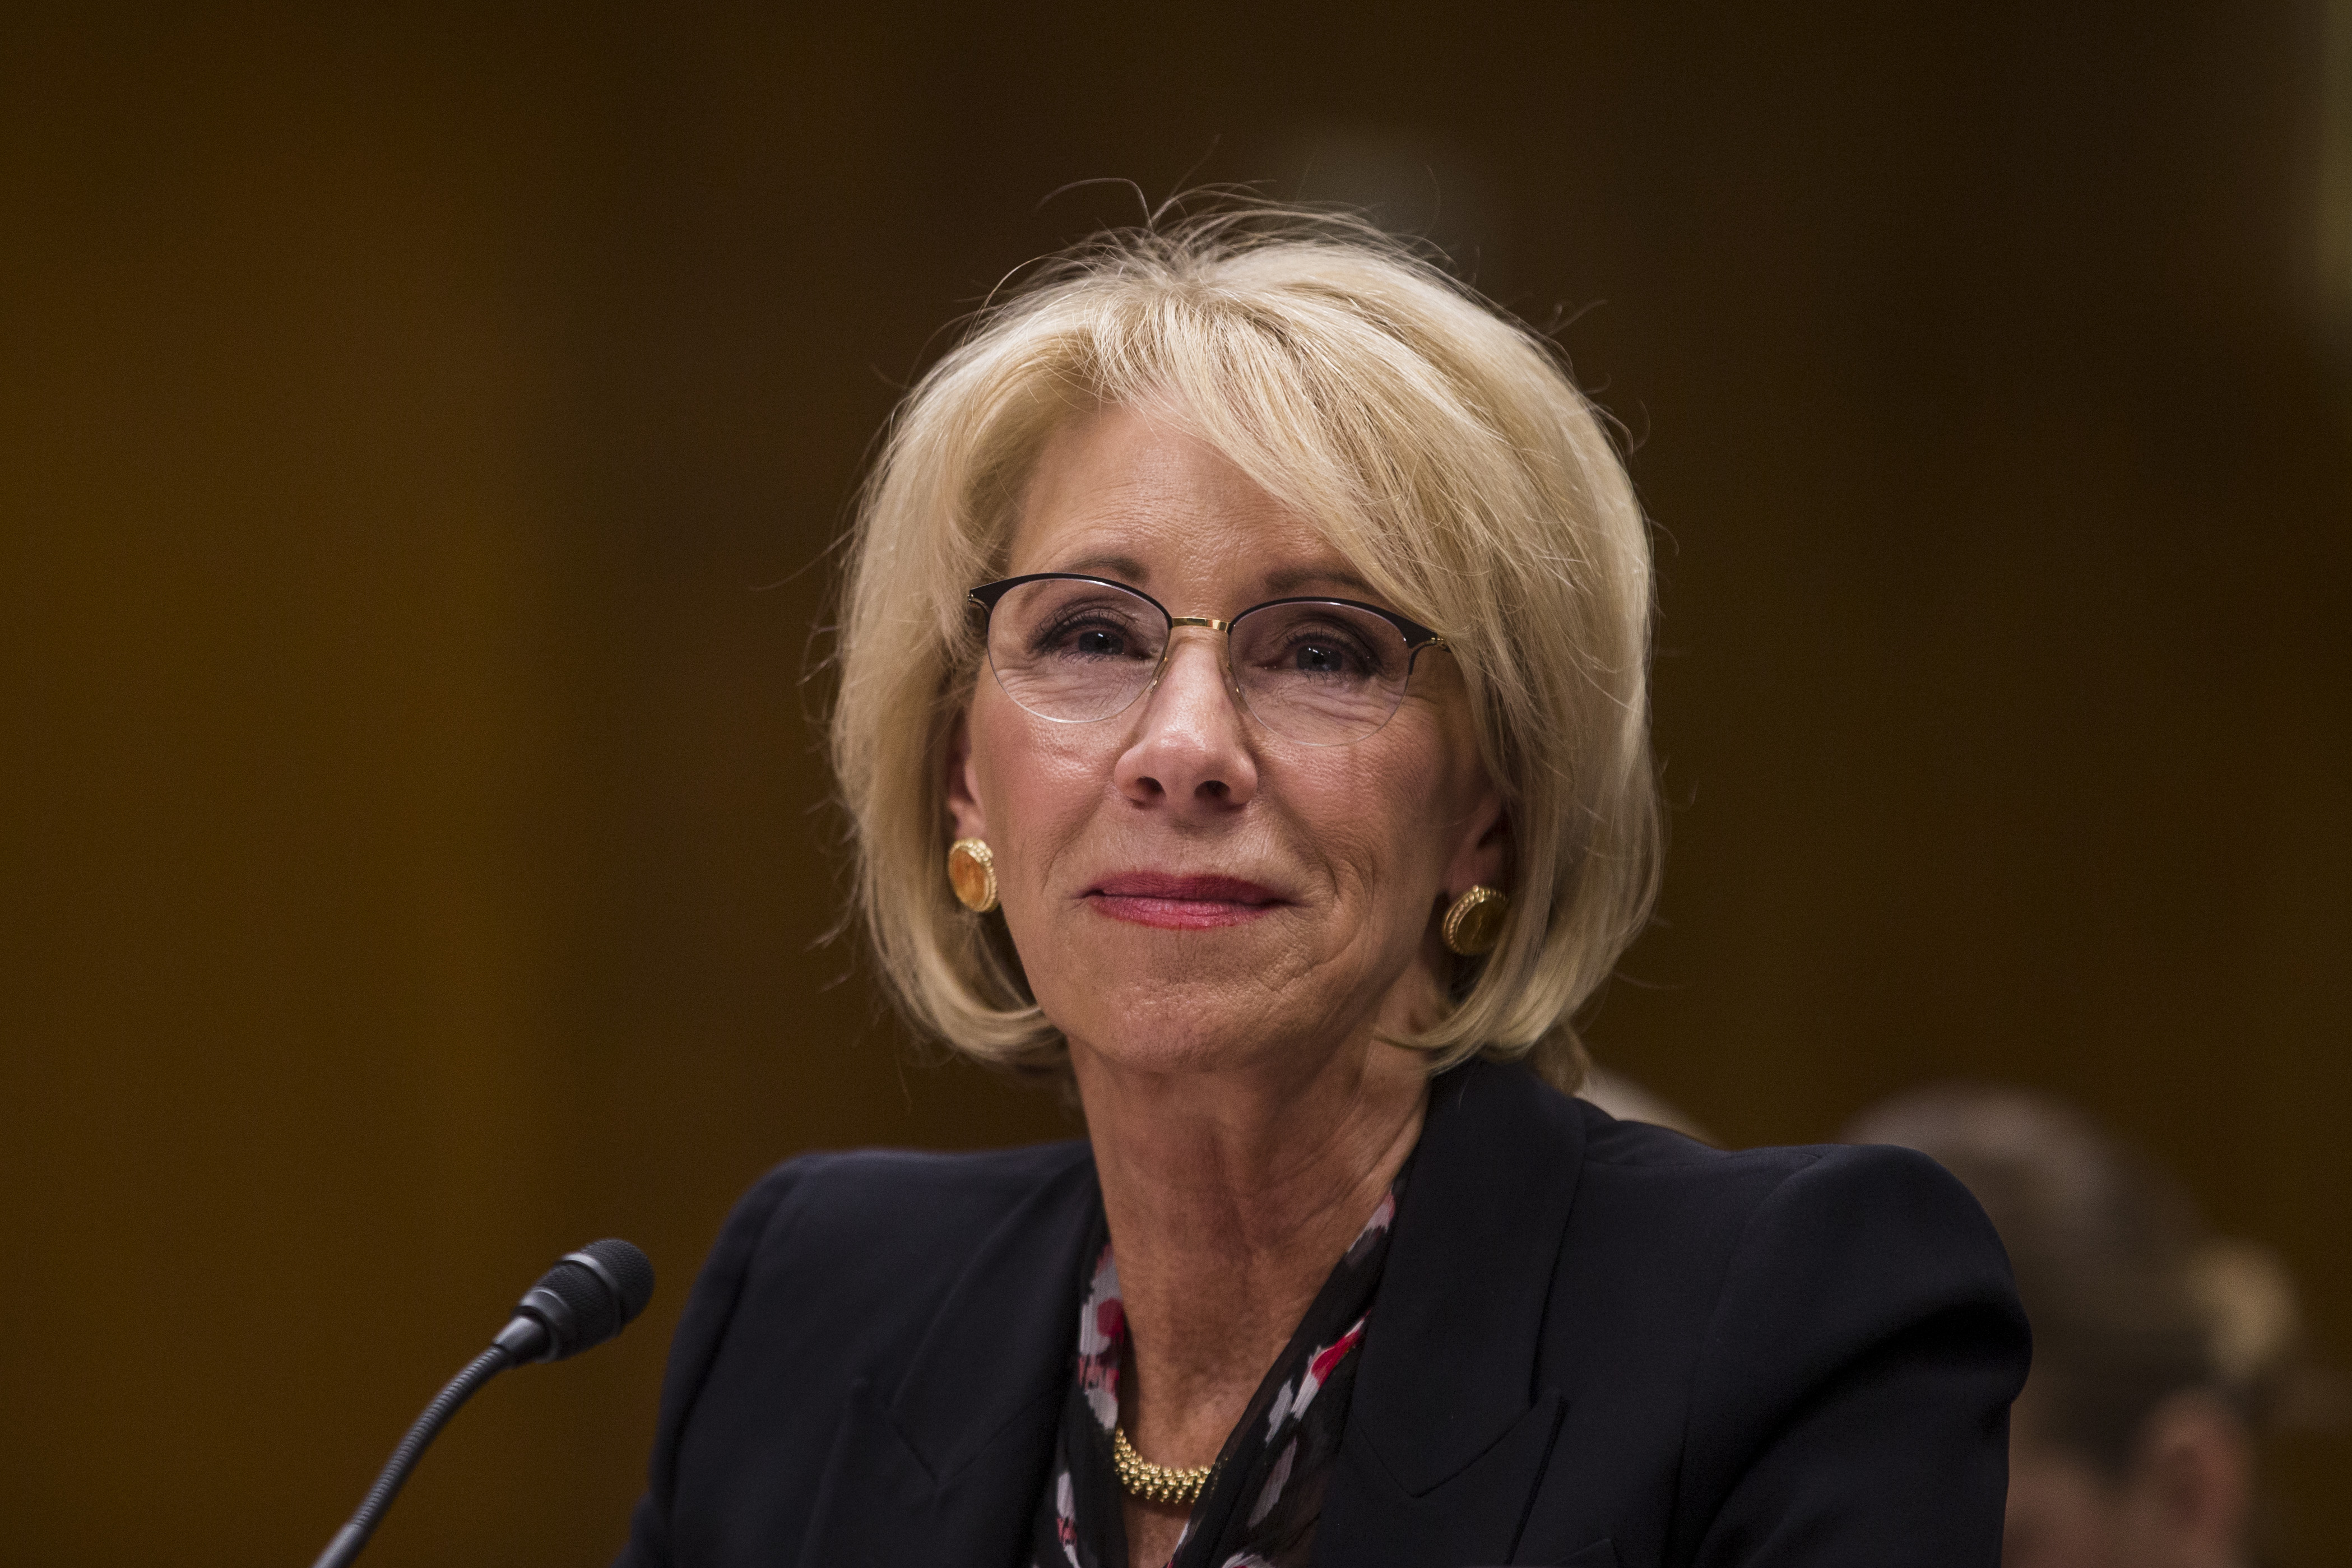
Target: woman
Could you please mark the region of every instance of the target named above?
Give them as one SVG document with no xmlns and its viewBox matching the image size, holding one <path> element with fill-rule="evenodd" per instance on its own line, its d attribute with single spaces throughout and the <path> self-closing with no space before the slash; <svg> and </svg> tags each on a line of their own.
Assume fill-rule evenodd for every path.
<svg viewBox="0 0 2352 1568">
<path fill-rule="evenodd" d="M 1631 487 L 1601 427 L 1545 346 L 1392 243 L 1331 221 L 1230 215 L 1091 242 L 983 314 L 901 407 L 865 499 L 846 589 L 833 752 L 859 851 L 858 904 L 884 970 L 913 1018 L 974 1057 L 1065 1079 L 1086 1113 L 1086 1141 L 985 1155 L 817 1155 L 780 1167 L 730 1220 L 676 1336 L 651 1482 L 625 1563 L 889 1563 L 1229 1568 L 1243 1564 L 1990 1563 L 1999 1537 L 2005 1408 L 2022 1375 L 2026 1343 L 1997 1242 L 1967 1194 L 1922 1158 L 1882 1150 L 1715 1152 L 1570 1101 L 1583 1059 L 1568 1022 L 1643 922 L 1654 885 L 1658 816 L 1646 734 L 1649 555 Z"/>
</svg>

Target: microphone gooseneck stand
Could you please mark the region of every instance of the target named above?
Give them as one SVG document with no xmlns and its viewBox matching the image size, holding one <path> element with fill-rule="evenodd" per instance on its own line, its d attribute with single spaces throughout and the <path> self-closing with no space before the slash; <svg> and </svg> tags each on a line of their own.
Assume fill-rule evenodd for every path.
<svg viewBox="0 0 2352 1568">
<path fill-rule="evenodd" d="M 450 1417 L 484 1383 L 516 1363 L 505 1346 L 495 1343 L 474 1359 L 446 1385 L 412 1425 L 382 1469 L 362 1504 L 315 1562 L 314 1568 L 345 1568 L 358 1556 L 384 1512 L 403 1487 L 412 1468 Z"/>
<path fill-rule="evenodd" d="M 608 1238 L 565 1256 L 523 1296 L 508 1325 L 435 1396 L 398 1444 L 361 1505 L 316 1561 L 312 1568 L 346 1568 L 360 1554 L 420 1457 L 456 1412 L 490 1378 L 522 1363 L 561 1360 L 613 1338 L 641 1312 L 654 1290 L 654 1270 L 643 1253 L 628 1242 Z"/>
</svg>

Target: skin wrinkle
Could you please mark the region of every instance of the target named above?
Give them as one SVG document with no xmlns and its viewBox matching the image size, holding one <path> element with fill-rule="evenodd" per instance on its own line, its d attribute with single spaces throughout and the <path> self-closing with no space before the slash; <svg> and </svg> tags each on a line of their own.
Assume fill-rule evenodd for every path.
<svg viewBox="0 0 2352 1568">
<path fill-rule="evenodd" d="M 1271 735 L 1242 711 L 1225 679 L 1222 634 L 1181 627 L 1160 686 L 1124 714 L 1093 724 L 1054 724 L 1014 706 L 982 666 L 949 751 L 945 792 L 954 831 L 992 844 L 1005 918 L 1038 1005 L 1065 1035 L 1096 1152 L 1131 1334 L 1122 1417 L 1146 1457 L 1180 1467 L 1213 1458 L 1268 1365 L 1417 1140 L 1427 1089 L 1422 1057 L 1379 1042 L 1434 1022 L 1448 966 L 1433 920 L 1443 902 L 1476 881 L 1500 882 L 1508 850 L 1501 798 L 1481 765 L 1463 679 L 1449 656 L 1423 656 L 1397 712 L 1379 732 L 1346 747 L 1302 748 Z M 1024 495 L 1007 574 L 1070 569 L 1070 562 L 1126 558 L 1174 614 L 1224 616 L 1269 596 L 1268 583 L 1328 581 L 1355 574 L 1324 537 L 1201 440 L 1132 409 L 1085 417 L 1047 442 Z M 1105 876 L 1136 869 L 1246 878 L 1278 895 L 1267 913 L 1212 931 L 1172 931 L 1109 918 L 1091 895 Z M 1163 1562 L 1184 1516 L 1129 1502 L 1131 1561 Z"/>
</svg>

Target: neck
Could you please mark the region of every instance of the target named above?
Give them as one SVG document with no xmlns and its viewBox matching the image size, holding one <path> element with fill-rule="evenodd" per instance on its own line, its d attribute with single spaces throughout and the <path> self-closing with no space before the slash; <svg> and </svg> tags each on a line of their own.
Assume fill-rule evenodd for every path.
<svg viewBox="0 0 2352 1568">
<path fill-rule="evenodd" d="M 1174 1073 L 1138 1071 L 1073 1041 L 1073 1062 L 1089 1128 L 1118 1265 L 1129 1340 L 1122 1415 L 1137 1448 L 1157 1463 L 1189 1466 L 1213 1458 L 1323 1282 L 1380 1201 L 1418 1138 L 1427 1090 L 1422 1059 L 1402 1048 L 1370 1043 L 1300 1069 Z"/>
</svg>

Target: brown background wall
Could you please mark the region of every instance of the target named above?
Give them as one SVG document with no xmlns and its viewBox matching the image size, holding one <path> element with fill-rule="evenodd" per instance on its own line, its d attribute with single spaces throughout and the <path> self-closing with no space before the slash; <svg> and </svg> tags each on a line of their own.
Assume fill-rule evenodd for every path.
<svg viewBox="0 0 2352 1568">
<path fill-rule="evenodd" d="M 803 657 L 864 444 L 945 322 L 1020 260 L 1134 205 L 1084 178 L 1271 181 L 1274 192 L 1364 200 L 1454 246 L 1489 292 L 1562 333 L 1583 379 L 1626 424 L 1664 549 L 1657 715 L 1676 839 L 1662 917 L 1594 1020 L 1596 1049 L 1739 1142 L 1816 1139 L 1886 1089 L 1954 1073 L 2019 1079 L 2072 1095 L 2184 1174 L 2222 1226 L 2273 1243 L 2301 1273 L 2322 1343 L 2352 1348 L 2352 1196 L 2341 1132 L 2352 1105 L 2352 682 L 2348 24 L 2330 121 L 2319 6 L 1947 6 L 1700 16 L 1655 7 L 1030 9 L 569 11 L 539 23 L 278 5 L 171 23 L 118 14 L 0 25 L 0 1187 L 12 1255 L 0 1294 L 0 1556 L 47 1564 L 308 1562 L 405 1422 L 549 1258 L 596 1234 L 638 1238 L 665 1276 L 647 1322 L 589 1361 L 497 1384 L 434 1453 L 369 1558 L 376 1564 L 601 1561 L 635 1490 L 667 1327 L 729 1200 L 768 1163 L 817 1145 L 991 1143 L 1071 1131 L 1041 1097 L 910 1058 L 852 951 L 819 946 L 837 885 Z M 2345 1437 L 2281 1447 L 2291 1563 L 2352 1556 Z"/>
</svg>

